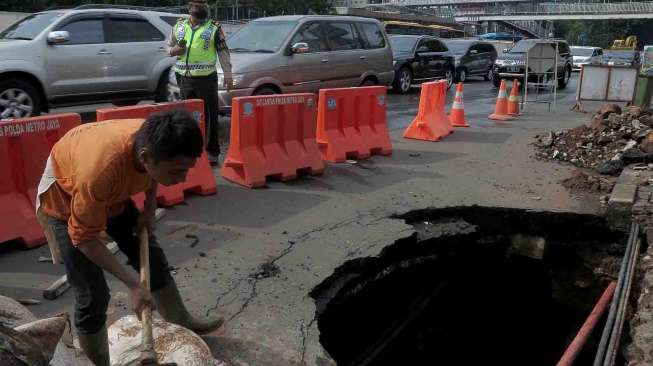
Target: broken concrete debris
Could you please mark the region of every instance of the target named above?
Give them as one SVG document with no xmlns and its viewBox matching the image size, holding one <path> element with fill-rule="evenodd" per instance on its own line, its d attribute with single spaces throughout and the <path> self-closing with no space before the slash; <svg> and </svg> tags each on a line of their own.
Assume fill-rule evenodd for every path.
<svg viewBox="0 0 653 366">
<path fill-rule="evenodd" d="M 622 111 L 617 105 L 605 105 L 592 118 L 589 125 L 581 125 L 572 129 L 561 131 L 555 131 L 536 136 L 535 144 L 537 148 L 536 157 L 540 159 L 567 162 L 581 168 L 591 168 L 602 174 L 616 176 L 629 164 L 653 162 L 653 119 L 650 113 L 643 112 L 641 108 L 632 106 L 626 108 Z"/>
</svg>

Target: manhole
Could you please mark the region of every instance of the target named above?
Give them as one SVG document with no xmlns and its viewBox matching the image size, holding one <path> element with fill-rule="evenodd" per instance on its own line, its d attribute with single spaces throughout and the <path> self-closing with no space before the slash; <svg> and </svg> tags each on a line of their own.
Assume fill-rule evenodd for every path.
<svg viewBox="0 0 653 366">
<path fill-rule="evenodd" d="M 310 293 L 316 302 L 321 344 L 339 365 L 555 365 L 608 284 L 617 278 L 627 237 L 623 232 L 610 231 L 601 217 L 568 213 L 540 212 L 504 208 L 460 207 L 417 211 L 400 217 L 416 227 L 418 234 L 390 245 L 377 257 L 357 259 L 346 263 Z M 601 321 L 574 365 L 591 365 L 605 320 Z"/>
</svg>

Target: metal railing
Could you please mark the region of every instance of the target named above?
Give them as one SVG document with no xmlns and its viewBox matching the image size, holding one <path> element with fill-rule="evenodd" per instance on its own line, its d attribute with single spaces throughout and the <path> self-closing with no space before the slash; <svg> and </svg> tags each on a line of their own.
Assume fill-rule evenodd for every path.
<svg viewBox="0 0 653 366">
<path fill-rule="evenodd" d="M 463 8 L 457 8 L 455 12 L 456 16 L 483 15 L 547 15 L 580 14 L 637 14 L 646 13 L 653 14 L 653 2 L 626 2 L 622 3 L 551 3 L 529 4 L 508 4 L 484 7 L 481 9 L 468 10 Z"/>
</svg>

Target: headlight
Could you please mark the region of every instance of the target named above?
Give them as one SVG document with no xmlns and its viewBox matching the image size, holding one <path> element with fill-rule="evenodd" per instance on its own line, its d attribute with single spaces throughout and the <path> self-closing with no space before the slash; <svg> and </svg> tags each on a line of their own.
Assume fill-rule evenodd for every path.
<svg viewBox="0 0 653 366">
<path fill-rule="evenodd" d="M 500 66 L 504 66 L 506 64 L 505 60 L 503 60 L 497 59 L 495 62 L 496 65 Z"/>
<path fill-rule="evenodd" d="M 168 79 L 170 84 L 174 86 L 177 86 L 177 81 L 176 74 L 174 70 L 174 68 L 171 68 L 169 72 Z"/>
<path fill-rule="evenodd" d="M 233 84 L 234 88 L 242 85 L 244 78 L 245 74 L 234 74 L 236 73 L 232 74 Z M 218 84 L 221 88 L 225 86 L 224 73 L 220 72 L 218 74 Z"/>
<path fill-rule="evenodd" d="M 395 60 L 393 60 L 393 67 L 396 66 L 397 61 Z"/>
</svg>

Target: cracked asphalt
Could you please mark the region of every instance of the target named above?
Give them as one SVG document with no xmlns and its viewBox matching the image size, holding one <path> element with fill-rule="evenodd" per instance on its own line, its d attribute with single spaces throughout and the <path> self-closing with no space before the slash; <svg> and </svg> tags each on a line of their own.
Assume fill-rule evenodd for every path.
<svg viewBox="0 0 653 366">
<path fill-rule="evenodd" d="M 576 85 L 574 78 L 569 88 L 560 93 L 557 107 L 549 113 L 545 105 L 529 105 L 526 113 L 516 121 L 498 124 L 486 118 L 492 112 L 497 91 L 488 82 L 471 81 L 465 85 L 465 106 L 470 129 L 456 129 L 454 134 L 437 143 L 401 139 L 403 130 L 416 114 L 419 98 L 419 88 L 406 96 L 389 95 L 388 118 L 394 150 L 391 157 L 376 156 L 356 163 L 330 164 L 322 176 L 302 176 L 289 183 L 272 182 L 264 189 L 251 190 L 226 182 L 218 176 L 218 195 L 209 197 L 187 196 L 187 203 L 169 209 L 157 228 L 158 239 L 167 254 L 183 296 L 194 314 L 222 314 L 227 320 L 223 334 L 205 337 L 218 358 L 234 365 L 332 365 L 333 361 L 319 343 L 319 325 L 310 291 L 349 260 L 378 255 L 385 246 L 414 233 L 413 227 L 391 217 L 414 209 L 466 205 L 480 205 L 594 213 L 600 210 L 597 197 L 577 197 L 564 190 L 559 181 L 570 176 L 571 167 L 535 160 L 532 139 L 538 133 L 572 127 L 589 122 L 590 116 L 569 111 L 573 105 Z M 73 300 L 71 290 L 54 302 L 41 299 L 41 291 L 64 272 L 62 267 L 36 261 L 40 255 L 49 255 L 47 247 L 26 251 L 6 247 L 0 249 L 1 294 L 18 298 L 35 298 L 43 301 L 30 309 L 39 316 L 69 310 Z M 127 313 L 122 304 L 128 302 L 124 287 L 108 275 L 113 294 L 109 319 L 114 320 Z M 198 236 L 199 242 L 193 248 L 187 235 Z M 453 99 L 454 89 L 449 92 L 448 107 Z"/>
</svg>

